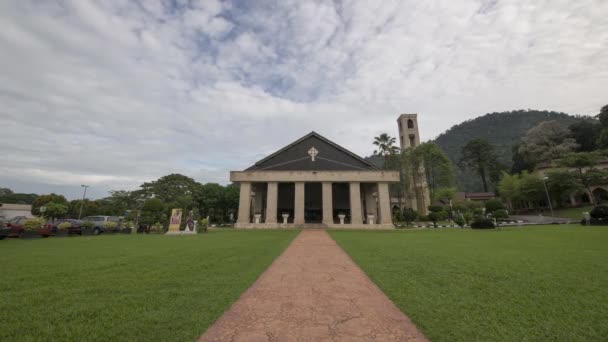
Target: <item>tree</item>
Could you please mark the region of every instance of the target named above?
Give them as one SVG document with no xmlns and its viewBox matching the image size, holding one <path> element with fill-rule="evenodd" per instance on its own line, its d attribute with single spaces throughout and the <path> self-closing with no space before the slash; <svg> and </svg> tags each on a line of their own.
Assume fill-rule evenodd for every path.
<svg viewBox="0 0 608 342">
<path fill-rule="evenodd" d="M 519 174 L 510 175 L 503 171 L 503 175 L 498 185 L 498 192 L 501 198 L 503 198 L 507 203 L 508 208 L 512 211 L 514 207 L 513 202 L 521 198 L 520 179 Z"/>
<path fill-rule="evenodd" d="M 87 199 L 86 198 L 83 202 L 82 198 L 77 200 L 73 200 L 69 202 L 67 216 L 69 217 L 76 218 L 79 216 L 81 207 L 82 207 L 82 217 L 105 214 L 108 215 L 114 215 L 114 213 L 107 213 L 99 211 L 99 200 L 95 201 Z"/>
<path fill-rule="evenodd" d="M 519 151 L 521 143 L 516 144 L 511 147 L 512 154 L 512 164 L 510 174 L 518 174 L 525 170 L 529 172 L 533 171 L 534 166 L 526 161 L 524 157 Z"/>
<path fill-rule="evenodd" d="M 570 171 L 557 170 L 559 171 L 552 171 L 547 173 L 547 188 L 552 198 L 558 200 L 558 204 L 568 199 L 570 195 L 574 192 L 578 190 L 582 190 L 581 184 L 576 180 L 577 176 Z"/>
<path fill-rule="evenodd" d="M 570 125 L 568 128 L 569 129 L 571 138 L 573 138 L 578 145 L 577 151 L 582 152 L 588 152 L 597 149 L 598 145 L 598 139 L 600 134 L 601 126 L 597 123 L 586 120 L 587 121 L 580 121 Z"/>
<path fill-rule="evenodd" d="M 48 219 L 64 218 L 68 211 L 68 207 L 66 204 L 51 202 L 49 202 L 45 204 L 45 210 L 43 214 L 41 215 Z"/>
<path fill-rule="evenodd" d="M 161 223 L 163 226 L 168 216 L 164 213 L 166 207 L 164 203 L 160 199 L 156 198 L 152 198 L 147 200 L 146 200 L 142 207 L 139 222 L 144 223 L 142 224 L 152 225 L 156 223 Z"/>
<path fill-rule="evenodd" d="M 191 206 L 192 198 L 200 184 L 189 177 L 179 174 L 169 174 L 171 175 L 164 176 L 155 181 L 150 182 L 146 182 L 141 185 L 139 190 L 134 191 L 134 199 L 138 197 L 148 198 L 155 197 L 166 203 L 171 202 L 188 202 Z"/>
<path fill-rule="evenodd" d="M 418 160 L 416 164 L 423 165 L 424 173 L 429 189 L 431 198 L 435 198 L 435 192 L 440 188 L 450 188 L 454 183 L 454 172 L 452 164 L 448 157 L 445 154 L 435 143 L 423 143 L 414 148 L 413 152 Z"/>
<path fill-rule="evenodd" d="M 543 180 L 536 175 L 524 171 L 520 176 L 520 184 L 521 198 L 526 201 L 535 204 L 542 200 L 545 197 Z"/>
<path fill-rule="evenodd" d="M 602 156 L 596 152 L 581 152 L 577 153 L 570 153 L 558 161 L 559 165 L 566 167 L 576 169 L 572 174 L 580 187 L 585 189 L 589 193 L 592 204 L 596 205 L 596 200 L 592 194 L 591 187 L 595 185 L 604 184 L 608 178 L 608 171 L 595 169 L 594 167 Z"/>
<path fill-rule="evenodd" d="M 604 105 L 600 110 L 600 112 L 597 116 L 598 120 L 599 119 L 601 126 L 605 128 L 608 127 L 608 105 Z"/>
<path fill-rule="evenodd" d="M 523 155 L 526 161 L 532 165 L 536 165 L 543 162 L 548 162 L 562 157 L 578 148 L 579 146 L 574 139 L 570 137 L 570 132 L 561 124 L 557 121 L 554 120 L 550 121 L 544 121 L 527 131 L 526 135 L 522 138 L 522 142 L 519 148 L 519 153 Z"/>
<path fill-rule="evenodd" d="M 32 204 L 38 195 L 36 194 L 16 193 L 9 188 L 0 188 L 0 203 L 24 204 Z"/>
<path fill-rule="evenodd" d="M 58 204 L 67 205 L 68 203 L 67 199 L 62 195 L 51 193 L 52 194 L 42 195 L 38 196 L 33 202 L 31 211 L 32 215 L 37 216 L 41 216 L 40 207 L 44 206 L 48 203 L 52 202 Z"/>
<path fill-rule="evenodd" d="M 495 154 L 494 147 L 486 141 L 482 139 L 473 139 L 466 144 L 462 149 L 462 154 L 459 166 L 463 169 L 471 169 L 476 171 L 482 182 L 484 191 L 488 193 L 488 179 L 494 174 L 498 174 L 498 170 L 500 167 Z"/>
<path fill-rule="evenodd" d="M 398 148 L 394 145 L 396 141 L 395 137 L 390 137 L 387 133 L 383 133 L 378 136 L 374 138 L 373 144 L 379 148 L 373 153 L 386 157 L 398 153 Z"/>
</svg>

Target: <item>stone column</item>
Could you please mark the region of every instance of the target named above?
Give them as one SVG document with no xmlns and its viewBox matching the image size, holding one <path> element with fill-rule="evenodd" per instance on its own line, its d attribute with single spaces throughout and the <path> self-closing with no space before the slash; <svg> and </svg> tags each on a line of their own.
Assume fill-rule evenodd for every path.
<svg viewBox="0 0 608 342">
<path fill-rule="evenodd" d="M 322 182 L 322 212 L 323 218 L 322 220 L 323 224 L 333 224 L 333 211 L 332 182 Z"/>
<path fill-rule="evenodd" d="M 380 219 L 379 224 L 392 224 L 392 217 L 390 203 L 390 199 L 388 183 L 384 182 L 378 184 L 378 197 L 380 213 Z"/>
<path fill-rule="evenodd" d="M 277 211 L 278 189 L 278 182 L 267 182 L 267 197 L 266 214 L 266 218 L 265 223 L 269 223 L 276 224 L 277 222 Z"/>
<path fill-rule="evenodd" d="M 237 224 L 246 224 L 250 223 L 250 217 L 251 195 L 251 182 L 240 182 L 240 191 L 239 204 L 238 217 Z"/>
<path fill-rule="evenodd" d="M 305 182 L 295 182 L 295 194 L 294 199 L 295 197 L 294 210 L 294 224 L 298 225 L 299 224 L 304 224 L 305 222 L 304 218 L 305 204 Z"/>
<path fill-rule="evenodd" d="M 349 184 L 350 188 L 349 190 L 350 196 L 350 202 L 351 220 L 351 224 L 356 225 L 362 225 L 361 203 L 360 184 L 359 182 L 352 182 Z"/>
</svg>

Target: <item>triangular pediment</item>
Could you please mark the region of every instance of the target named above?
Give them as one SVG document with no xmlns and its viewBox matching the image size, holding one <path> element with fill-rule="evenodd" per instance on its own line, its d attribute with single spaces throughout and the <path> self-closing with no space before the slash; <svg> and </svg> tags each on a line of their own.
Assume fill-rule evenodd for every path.
<svg viewBox="0 0 608 342">
<path fill-rule="evenodd" d="M 347 171 L 378 170 L 378 169 L 355 154 L 327 139 L 315 132 L 312 132 L 261 160 L 246 170 L 251 171 Z"/>
</svg>

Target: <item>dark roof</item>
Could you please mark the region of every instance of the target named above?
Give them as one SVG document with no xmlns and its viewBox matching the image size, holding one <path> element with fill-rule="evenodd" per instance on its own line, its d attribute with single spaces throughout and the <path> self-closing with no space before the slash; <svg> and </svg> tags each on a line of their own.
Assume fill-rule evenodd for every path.
<svg viewBox="0 0 608 342">
<path fill-rule="evenodd" d="M 306 171 L 311 170 L 315 171 L 326 170 L 334 171 L 341 170 L 378 170 L 376 167 L 362 158 L 313 131 L 301 138 L 257 162 L 246 170 L 267 170 Z M 313 147 L 319 151 L 313 163 L 311 156 L 307 152 Z"/>
</svg>

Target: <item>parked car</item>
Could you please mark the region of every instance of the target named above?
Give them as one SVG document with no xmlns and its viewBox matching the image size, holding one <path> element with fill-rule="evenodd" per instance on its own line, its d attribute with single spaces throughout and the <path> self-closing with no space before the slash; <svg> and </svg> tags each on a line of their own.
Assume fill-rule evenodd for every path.
<svg viewBox="0 0 608 342">
<path fill-rule="evenodd" d="M 24 223 L 30 218 L 23 216 L 17 216 L 7 222 L 6 225 L 10 230 L 8 234 L 9 237 L 21 237 L 25 229 Z M 52 229 L 46 225 L 37 230 L 39 235 L 45 237 L 52 235 Z"/>
<path fill-rule="evenodd" d="M 47 221 L 46 225 L 45 226 L 49 227 L 51 230 L 52 235 L 56 235 L 59 224 L 66 222 L 70 222 L 71 226 L 68 230 L 69 234 L 72 235 L 80 235 L 83 224 L 83 220 L 71 219 L 57 219 L 53 221 Z"/>
<path fill-rule="evenodd" d="M 103 233 L 105 230 L 105 223 L 108 222 L 114 222 L 118 223 L 119 221 L 119 217 L 115 216 L 87 216 L 82 219 L 83 223 L 88 221 L 92 223 L 93 223 L 93 234 L 96 235 Z"/>
<path fill-rule="evenodd" d="M 0 240 L 1 240 L 9 236 L 11 230 L 6 225 L 4 221 L 0 221 Z"/>
</svg>

